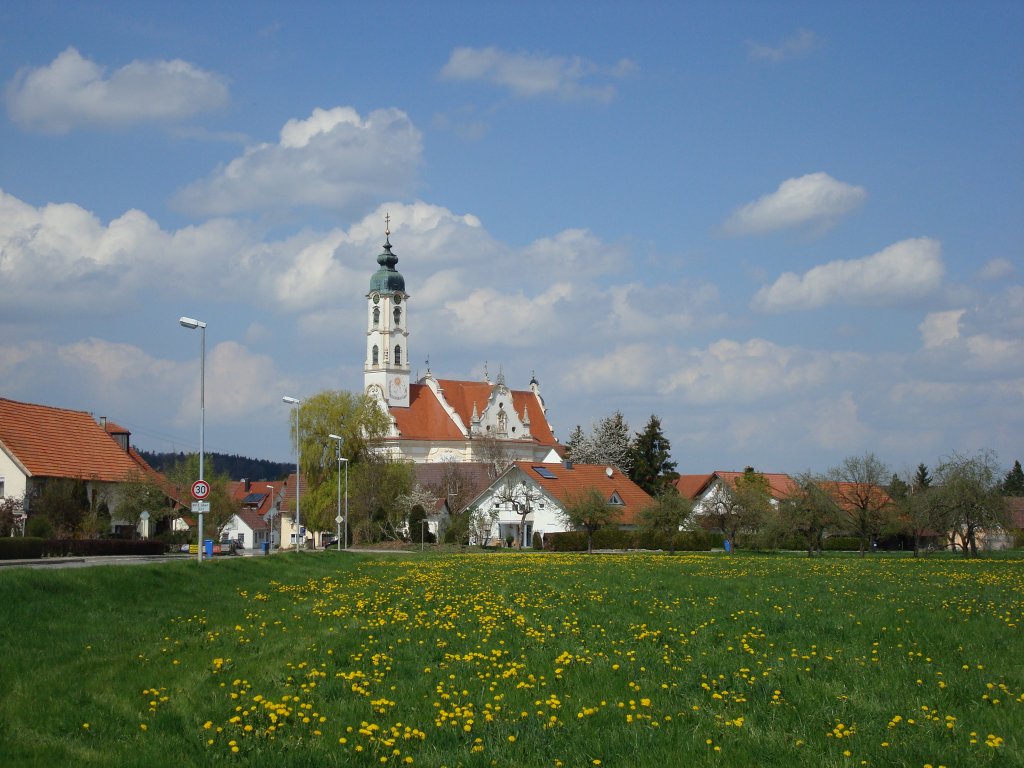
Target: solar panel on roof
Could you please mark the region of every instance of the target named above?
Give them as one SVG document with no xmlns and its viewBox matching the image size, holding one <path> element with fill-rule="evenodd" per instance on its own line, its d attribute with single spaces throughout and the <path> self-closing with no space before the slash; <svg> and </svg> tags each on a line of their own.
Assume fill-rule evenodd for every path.
<svg viewBox="0 0 1024 768">
<path fill-rule="evenodd" d="M 541 466 L 533 466 L 532 468 L 537 474 L 543 478 L 548 479 L 557 479 L 557 476 L 551 472 L 548 468 Z"/>
<path fill-rule="evenodd" d="M 252 504 L 257 505 L 261 504 L 263 500 L 267 494 L 261 493 L 249 493 L 242 501 L 243 504 Z"/>
</svg>

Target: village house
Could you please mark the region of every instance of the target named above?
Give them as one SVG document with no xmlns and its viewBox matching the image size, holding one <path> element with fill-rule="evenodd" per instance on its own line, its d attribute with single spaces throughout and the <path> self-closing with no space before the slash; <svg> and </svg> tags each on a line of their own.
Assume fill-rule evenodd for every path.
<svg viewBox="0 0 1024 768">
<path fill-rule="evenodd" d="M 60 479 L 83 481 L 90 506 L 105 502 L 111 513 L 111 533 L 125 533 L 140 523 L 117 515 L 121 499 L 120 488 L 127 482 L 149 480 L 166 489 L 167 485 L 162 475 L 151 468 L 131 444 L 129 431 L 102 417 L 98 420 L 87 412 L 21 402 L 0 397 L 0 496 L 22 499 L 22 523 L 32 515 L 32 502 L 41 496 L 49 482 Z"/>
</svg>

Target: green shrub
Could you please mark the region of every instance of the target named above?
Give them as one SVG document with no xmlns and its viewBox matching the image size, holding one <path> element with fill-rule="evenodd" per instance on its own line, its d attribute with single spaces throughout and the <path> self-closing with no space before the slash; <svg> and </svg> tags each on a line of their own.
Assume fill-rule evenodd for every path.
<svg viewBox="0 0 1024 768">
<path fill-rule="evenodd" d="M 592 538 L 592 545 L 594 549 L 627 549 L 632 548 L 633 544 L 632 537 L 632 532 L 620 529 L 614 526 L 608 526 L 595 531 Z M 584 532 L 584 549 L 586 549 L 585 536 Z"/>
<path fill-rule="evenodd" d="M 4 560 L 23 559 L 36 559 L 43 556 L 44 546 L 44 539 L 36 537 L 2 537 L 0 541 L 0 559 Z"/>
<path fill-rule="evenodd" d="M 545 535 L 545 544 L 547 549 L 557 552 L 573 552 L 586 551 L 587 547 L 587 538 L 585 532 L 577 531 L 549 533 Z"/>
<path fill-rule="evenodd" d="M 543 543 L 543 539 L 540 533 L 534 532 L 532 536 L 532 548 L 536 550 L 540 550 L 544 548 Z"/>
<path fill-rule="evenodd" d="M 28 518 L 25 531 L 27 537 L 32 537 L 44 539 L 54 536 L 54 530 L 52 524 L 45 516 L 39 515 L 33 515 Z"/>
</svg>

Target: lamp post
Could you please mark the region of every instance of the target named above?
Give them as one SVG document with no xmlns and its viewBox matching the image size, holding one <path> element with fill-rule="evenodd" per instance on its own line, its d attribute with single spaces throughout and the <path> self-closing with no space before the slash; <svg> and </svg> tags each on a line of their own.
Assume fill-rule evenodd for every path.
<svg viewBox="0 0 1024 768">
<path fill-rule="evenodd" d="M 271 503 L 269 512 L 270 522 L 270 528 L 268 536 L 268 554 L 272 551 L 273 545 L 273 521 L 275 514 L 273 507 L 273 494 L 275 493 L 275 489 L 273 485 L 267 484 L 266 488 L 270 490 L 271 494 Z"/>
<path fill-rule="evenodd" d="M 425 518 L 420 521 L 421 525 L 421 554 L 424 550 L 425 532 L 425 527 L 429 521 Z"/>
<path fill-rule="evenodd" d="M 348 466 L 349 460 L 341 456 L 341 451 L 344 438 L 335 434 L 329 434 L 329 438 L 337 441 L 338 479 L 338 514 L 336 520 L 338 527 L 337 534 L 338 538 L 337 543 L 337 549 L 341 552 L 341 521 L 344 519 L 345 529 L 344 534 L 345 548 L 347 551 L 347 534 L 348 528 L 347 524 L 348 502 Z M 344 461 L 345 467 L 345 513 L 342 519 L 341 498 L 341 465 Z"/>
<path fill-rule="evenodd" d="M 199 473 L 199 480 L 204 481 L 204 443 L 205 421 L 205 338 L 206 322 L 192 318 L 181 316 L 178 323 L 183 327 L 192 330 L 199 329 L 201 338 L 200 405 L 201 416 L 200 422 Z M 203 563 L 203 511 L 198 511 L 197 563 Z"/>
<path fill-rule="evenodd" d="M 300 462 L 301 454 L 299 424 L 299 407 L 302 401 L 298 398 L 287 396 L 283 396 L 282 401 L 287 404 L 293 405 L 295 412 L 295 433 L 296 455 L 296 514 L 295 518 L 296 536 L 296 550 L 299 551 L 304 541 L 304 536 L 302 536 L 300 510 Z"/>
</svg>

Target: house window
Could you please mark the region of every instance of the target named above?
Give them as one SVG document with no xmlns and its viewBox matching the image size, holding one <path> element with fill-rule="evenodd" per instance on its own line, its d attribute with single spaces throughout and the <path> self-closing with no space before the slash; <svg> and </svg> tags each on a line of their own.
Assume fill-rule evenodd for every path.
<svg viewBox="0 0 1024 768">
<path fill-rule="evenodd" d="M 396 366 L 401 366 L 401 350 L 400 345 L 395 345 L 395 351 L 394 362 Z"/>
<path fill-rule="evenodd" d="M 0 498 L 5 497 L 5 478 L 0 476 Z"/>
<path fill-rule="evenodd" d="M 373 327 L 378 328 L 380 319 L 380 311 L 379 307 L 373 307 Z"/>
<path fill-rule="evenodd" d="M 379 363 L 379 347 L 375 344 L 372 349 L 372 364 L 376 367 Z"/>
</svg>

